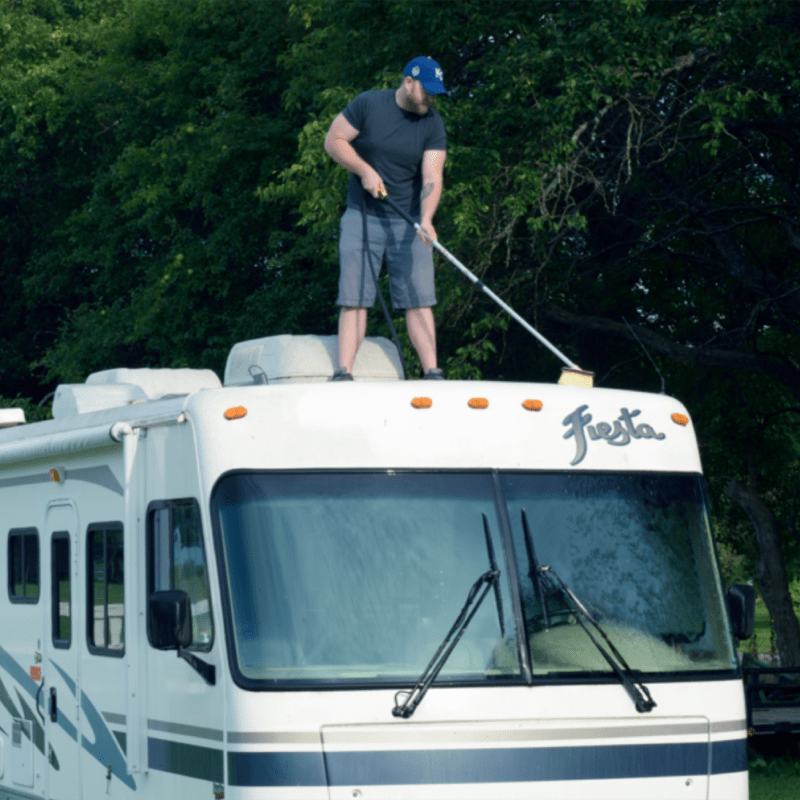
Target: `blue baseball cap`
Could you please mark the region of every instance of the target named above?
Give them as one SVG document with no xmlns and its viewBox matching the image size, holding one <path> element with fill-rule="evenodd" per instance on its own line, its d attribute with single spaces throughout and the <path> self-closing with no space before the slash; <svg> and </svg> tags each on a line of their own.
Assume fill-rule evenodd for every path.
<svg viewBox="0 0 800 800">
<path fill-rule="evenodd" d="M 403 72 L 403 76 L 419 80 L 426 92 L 436 95 L 449 95 L 443 83 L 443 72 L 437 62 L 430 58 L 421 56 L 414 59 L 407 64 Z"/>
</svg>

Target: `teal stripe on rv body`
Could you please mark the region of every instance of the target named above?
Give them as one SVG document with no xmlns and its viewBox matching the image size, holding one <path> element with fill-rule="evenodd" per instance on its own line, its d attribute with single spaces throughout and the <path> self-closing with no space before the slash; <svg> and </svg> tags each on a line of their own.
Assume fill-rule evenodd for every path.
<svg viewBox="0 0 800 800">
<path fill-rule="evenodd" d="M 0 702 L 7 711 L 11 717 L 20 718 L 20 714 L 9 694 L 1 678 L 0 680 Z"/>
<path fill-rule="evenodd" d="M 81 695 L 81 711 L 91 728 L 95 741 L 91 741 L 83 734 L 81 746 L 105 767 L 111 766 L 113 774 L 135 792 L 136 784 L 132 776 L 128 775 L 126 761 L 118 745 L 99 712 L 89 698 L 85 690 Z M 15 683 L 18 698 L 22 701 L 19 686 L 29 695 L 35 704 L 39 684 L 32 681 L 29 675 L 5 649 L 0 646 L 0 669 L 4 670 Z M 58 723 L 71 738 L 77 740 L 78 731 L 62 714 L 58 714 Z M 66 684 L 72 693 L 76 694 L 76 684 L 59 665 L 51 660 L 52 665 L 64 679 Z M 35 725 L 39 725 L 38 720 L 34 720 Z"/>
<path fill-rule="evenodd" d="M 82 690 L 81 697 L 81 711 L 92 732 L 95 741 L 90 741 L 86 735 L 82 735 L 81 740 L 82 747 L 105 767 L 111 766 L 112 774 L 134 791 L 136 790 L 136 784 L 132 776 L 127 773 L 127 765 L 124 752 L 117 738 L 113 735 L 102 715 L 94 705 L 86 692 Z M 51 660 L 52 665 L 56 668 L 72 693 L 76 695 L 76 687 L 75 683 L 60 666 Z M 67 730 L 62 721 L 67 722 L 63 715 L 58 714 L 59 723 Z M 77 737 L 77 731 L 72 735 Z"/>
</svg>

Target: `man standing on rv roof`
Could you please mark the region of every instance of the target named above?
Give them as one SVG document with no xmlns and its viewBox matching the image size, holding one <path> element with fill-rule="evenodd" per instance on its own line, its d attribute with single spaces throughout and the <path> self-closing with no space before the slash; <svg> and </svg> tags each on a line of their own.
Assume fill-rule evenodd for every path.
<svg viewBox="0 0 800 800">
<path fill-rule="evenodd" d="M 379 198 L 385 193 L 414 219 L 432 240 L 437 240 L 432 221 L 441 196 L 446 148 L 446 134 L 442 118 L 433 108 L 436 95 L 447 95 L 440 66 L 430 58 L 417 57 L 405 66 L 402 82 L 396 90 L 370 91 L 360 94 L 333 120 L 325 140 L 325 150 L 334 160 L 352 173 L 348 184 L 347 207 L 340 224 L 340 274 L 338 303 L 342 308 L 339 321 L 339 365 L 332 380 L 352 380 L 352 370 L 358 350 L 366 334 L 367 310 L 374 304 L 376 288 L 363 240 L 363 208 L 366 212 L 368 246 L 377 272 L 386 254 L 393 309 L 405 309 L 409 335 L 421 361 L 425 379 L 444 379 L 442 371 L 437 368 L 435 329 L 432 307 L 436 302 L 433 275 L 433 258 L 430 244 Z"/>
</svg>

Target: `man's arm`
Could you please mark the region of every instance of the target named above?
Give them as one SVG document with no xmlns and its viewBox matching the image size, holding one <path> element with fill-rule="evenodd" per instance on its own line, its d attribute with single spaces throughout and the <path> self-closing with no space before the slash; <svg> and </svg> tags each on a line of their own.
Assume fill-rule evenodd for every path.
<svg viewBox="0 0 800 800">
<path fill-rule="evenodd" d="M 359 177 L 365 190 L 374 197 L 378 198 L 381 192 L 385 192 L 385 188 L 382 178 L 367 162 L 358 155 L 351 142 L 361 133 L 347 121 L 343 114 L 339 113 L 332 123 L 326 135 L 324 143 L 325 150 L 334 161 Z"/>
<path fill-rule="evenodd" d="M 443 150 L 428 150 L 423 153 L 422 166 L 421 216 L 420 226 L 433 241 L 437 239 L 432 220 L 440 200 L 443 187 L 443 170 L 447 152 Z"/>
</svg>

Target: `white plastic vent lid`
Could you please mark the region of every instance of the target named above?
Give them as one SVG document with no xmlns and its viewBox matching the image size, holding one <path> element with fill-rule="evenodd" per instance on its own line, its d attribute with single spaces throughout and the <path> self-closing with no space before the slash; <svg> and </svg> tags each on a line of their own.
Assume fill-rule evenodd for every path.
<svg viewBox="0 0 800 800">
<path fill-rule="evenodd" d="M 236 343 L 229 354 L 225 370 L 224 386 L 254 384 L 254 376 L 265 373 L 270 384 L 328 381 L 338 366 L 338 337 L 307 335 L 302 336 L 281 335 Z M 359 350 L 353 370 L 354 379 L 368 381 L 392 381 L 402 379 L 402 365 L 394 343 L 383 337 L 365 338 Z"/>
<path fill-rule="evenodd" d="M 5 408 L 0 410 L 0 428 L 12 427 L 26 422 L 24 410 L 20 408 Z"/>
<path fill-rule="evenodd" d="M 117 368 L 94 373 L 89 376 L 84 384 L 63 384 L 58 386 L 54 397 L 52 411 L 54 419 L 118 407 L 133 403 L 189 394 L 199 390 L 221 388 L 221 384 L 216 374 L 210 370 L 174 369 L 137 369 Z"/>
<path fill-rule="evenodd" d="M 217 375 L 211 370 L 205 369 L 201 370 L 184 368 L 176 369 L 155 369 L 143 368 L 139 369 L 117 368 L 91 373 L 86 381 L 86 385 L 106 385 L 129 384 L 140 388 L 149 400 L 159 399 L 169 395 L 185 395 L 204 389 L 222 388 Z"/>
<path fill-rule="evenodd" d="M 127 384 L 103 386 L 91 386 L 84 384 L 62 384 L 57 387 L 53 400 L 52 413 L 56 419 L 123 406 L 135 402 L 143 402 L 148 399 L 143 390 L 136 386 Z"/>
</svg>

